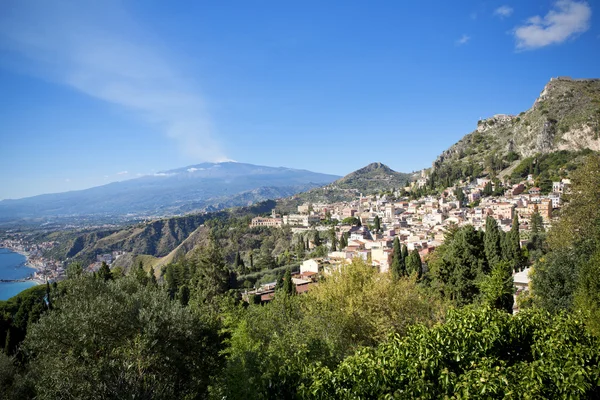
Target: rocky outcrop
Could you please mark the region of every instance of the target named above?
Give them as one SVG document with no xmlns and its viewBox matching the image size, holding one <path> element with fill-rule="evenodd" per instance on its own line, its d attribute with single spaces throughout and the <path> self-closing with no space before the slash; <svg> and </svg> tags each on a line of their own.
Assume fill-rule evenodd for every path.
<svg viewBox="0 0 600 400">
<path fill-rule="evenodd" d="M 478 122 L 476 129 L 445 151 L 441 153 L 433 164 L 434 168 L 457 162 L 484 164 L 486 158 L 492 154 L 502 158 L 527 157 L 539 153 L 547 153 L 560 150 L 570 150 L 575 151 L 587 148 L 600 151 L 600 79 L 573 79 L 568 77 L 552 78 L 545 86 L 531 108 L 517 115 L 498 114 Z"/>
</svg>

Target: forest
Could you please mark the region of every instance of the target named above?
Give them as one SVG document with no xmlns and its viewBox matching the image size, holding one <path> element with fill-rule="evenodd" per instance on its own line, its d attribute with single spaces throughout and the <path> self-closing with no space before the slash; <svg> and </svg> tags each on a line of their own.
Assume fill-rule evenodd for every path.
<svg viewBox="0 0 600 400">
<path fill-rule="evenodd" d="M 591 155 L 571 174 L 572 186 L 558 221 L 546 232 L 537 215 L 532 218 L 533 227 L 524 247 L 517 216 L 510 232 L 502 232 L 490 217 L 483 232 L 467 225 L 448 230 L 445 242 L 421 264 L 398 240 L 394 244 L 391 272 L 383 274 L 359 259 L 320 279 L 319 284 L 305 294 L 296 294 L 290 273 L 295 264 L 334 239 L 325 233 L 302 237 L 282 229 L 264 236 L 248 227 L 246 216 L 208 220 L 209 236 L 202 246 L 164 268 L 160 274 L 152 274 L 141 263 L 125 274 L 102 267 L 96 274 L 85 274 L 78 263 L 69 265 L 67 280 L 30 289 L 0 305 L 0 397 L 10 399 L 107 399 L 222 399 L 525 398 L 567 398 L 594 399 L 600 396 L 600 156 Z M 265 276 L 278 282 L 274 299 L 266 304 L 241 299 L 244 291 Z M 531 290 L 517 296 L 520 312 L 513 316 L 513 272 L 532 267 Z"/>
</svg>

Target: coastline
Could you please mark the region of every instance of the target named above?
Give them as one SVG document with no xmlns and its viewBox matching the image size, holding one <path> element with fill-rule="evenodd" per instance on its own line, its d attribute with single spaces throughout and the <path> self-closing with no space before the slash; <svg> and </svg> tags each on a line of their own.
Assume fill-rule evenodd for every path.
<svg viewBox="0 0 600 400">
<path fill-rule="evenodd" d="M 43 269 L 38 266 L 30 262 L 30 253 L 26 251 L 12 248 L 10 247 L 1 247 L 8 250 L 21 255 L 25 257 L 25 261 L 23 266 L 33 269 L 37 272 L 41 271 Z M 46 283 L 46 281 L 39 278 L 36 278 L 31 275 L 23 279 L 23 281 L 27 281 L 36 283 L 37 285 L 41 285 Z"/>
</svg>

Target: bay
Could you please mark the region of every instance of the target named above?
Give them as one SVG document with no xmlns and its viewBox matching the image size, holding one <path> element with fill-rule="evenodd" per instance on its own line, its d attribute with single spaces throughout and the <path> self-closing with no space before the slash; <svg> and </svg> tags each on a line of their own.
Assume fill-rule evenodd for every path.
<svg viewBox="0 0 600 400">
<path fill-rule="evenodd" d="M 36 270 L 25 265 L 26 261 L 26 257 L 9 249 L 4 248 L 0 248 L 0 279 L 21 279 L 26 278 L 34 273 Z M 0 282 L 0 300 L 6 300 L 15 295 L 28 288 L 36 285 L 35 281 L 27 281 L 23 282 Z"/>
</svg>

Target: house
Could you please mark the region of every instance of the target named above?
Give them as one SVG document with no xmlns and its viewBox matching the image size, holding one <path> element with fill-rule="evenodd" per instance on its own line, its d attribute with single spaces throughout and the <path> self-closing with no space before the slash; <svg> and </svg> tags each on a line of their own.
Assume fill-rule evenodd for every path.
<svg viewBox="0 0 600 400">
<path fill-rule="evenodd" d="M 529 189 L 528 193 L 531 195 L 540 195 L 541 193 L 541 189 L 538 187 L 533 187 Z"/>
<path fill-rule="evenodd" d="M 310 259 L 302 262 L 300 266 L 300 274 L 305 274 L 303 273 L 309 272 L 318 273 L 320 268 L 319 264 L 316 260 L 312 259 Z"/>
</svg>

